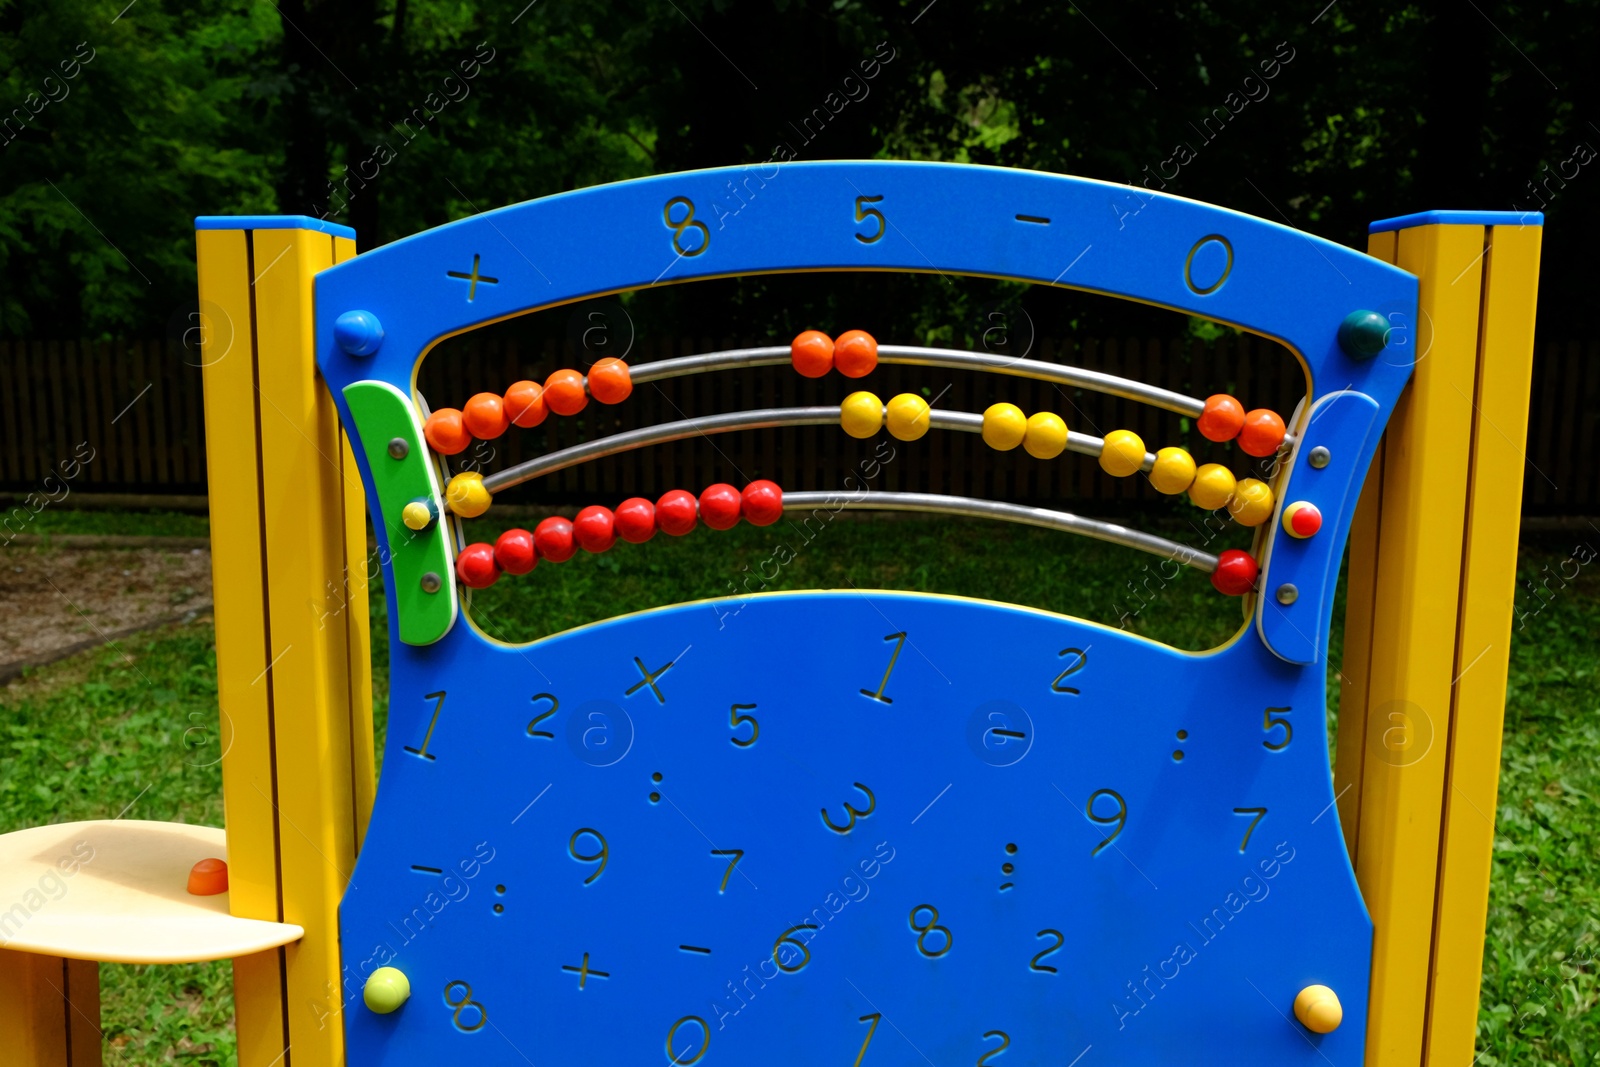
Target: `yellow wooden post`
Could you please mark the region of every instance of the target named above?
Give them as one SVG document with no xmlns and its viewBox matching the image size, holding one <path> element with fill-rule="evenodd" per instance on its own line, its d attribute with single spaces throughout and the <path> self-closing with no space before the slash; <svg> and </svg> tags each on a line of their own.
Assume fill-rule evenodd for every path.
<svg viewBox="0 0 1600 1067">
<path fill-rule="evenodd" d="M 1421 321 L 1410 330 L 1418 359 L 1414 381 L 1401 399 L 1355 518 L 1335 782 L 1356 872 L 1376 926 L 1367 1061 L 1370 1067 L 1471 1062 L 1474 1044 L 1510 630 L 1541 227 L 1446 217 L 1373 235 L 1368 251 L 1419 276 Z"/>
<path fill-rule="evenodd" d="M 0 948 L 0 1048 L 5 1048 L 4 1063 L 9 1067 L 100 1067 L 102 1060 L 98 963 L 82 961 Z"/>
<path fill-rule="evenodd" d="M 291 1054 L 294 1067 L 331 1067 L 343 1061 L 337 909 L 372 802 L 373 769 L 363 490 L 331 401 L 315 371 L 311 280 L 317 272 L 354 254 L 354 241 L 315 219 L 202 219 L 197 237 L 201 305 L 207 328 L 203 343 L 219 687 L 224 739 L 232 738 L 223 760 L 232 908 L 235 915 L 291 922 L 306 928 L 301 942 L 234 961 L 240 1067 L 269 1067 Z"/>
</svg>

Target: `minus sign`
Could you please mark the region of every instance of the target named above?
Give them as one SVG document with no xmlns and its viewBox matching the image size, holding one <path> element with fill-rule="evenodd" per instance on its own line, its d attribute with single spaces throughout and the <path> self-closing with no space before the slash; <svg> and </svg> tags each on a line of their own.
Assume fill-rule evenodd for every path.
<svg viewBox="0 0 1600 1067">
<path fill-rule="evenodd" d="M 1025 733 L 1021 732 L 998 729 L 991 730 L 991 733 L 1002 737 L 1022 739 L 1026 737 Z"/>
<path fill-rule="evenodd" d="M 711 949 L 688 945 L 679 945 L 681 951 L 691 952 L 705 954 L 711 954 Z"/>
<path fill-rule="evenodd" d="M 416 865 L 412 865 L 412 870 L 431 874 L 442 874 L 442 869 Z"/>
<path fill-rule="evenodd" d="M 1046 217 L 1034 216 L 1030 215 L 1018 214 L 1015 217 L 1017 221 L 1046 225 L 1050 224 L 1051 220 Z"/>
</svg>

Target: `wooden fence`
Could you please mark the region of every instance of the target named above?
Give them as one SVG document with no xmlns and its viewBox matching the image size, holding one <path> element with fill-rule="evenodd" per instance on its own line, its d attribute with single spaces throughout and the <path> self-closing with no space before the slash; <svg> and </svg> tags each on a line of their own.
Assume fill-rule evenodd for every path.
<svg viewBox="0 0 1600 1067">
<path fill-rule="evenodd" d="M 0 341 L 0 492 L 59 494 L 62 481 L 78 492 L 197 494 L 205 492 L 204 430 L 197 356 L 180 346 L 158 342 L 81 343 Z M 767 477 L 792 490 L 861 487 L 863 470 L 874 471 L 871 488 L 942 492 L 1114 513 L 1160 499 L 1143 479 L 1106 478 L 1091 459 L 1071 454 L 1043 463 L 1018 451 L 995 454 L 974 435 L 937 432 L 909 445 L 886 437 L 859 443 L 831 427 L 738 432 L 650 448 L 563 471 L 508 495 L 521 503 L 614 504 L 624 496 Z M 1027 379 L 924 368 L 885 367 L 860 384 L 834 376 L 815 382 L 778 367 L 708 374 L 643 386 L 620 407 L 590 406 L 583 413 L 475 446 L 452 462 L 490 470 L 621 429 L 724 411 L 803 405 L 833 405 L 858 384 L 887 397 L 915 390 L 942 408 L 977 412 L 1003 398 L 1030 412 L 1051 409 L 1075 429 L 1098 434 L 1117 428 L 1135 429 L 1151 448 L 1176 443 L 1246 473 L 1250 457 L 1203 440 L 1184 419 L 1146 406 Z M 1029 358 L 1087 366 L 1199 396 L 1228 390 L 1246 403 L 1290 413 L 1305 389 L 1299 364 L 1281 346 L 1249 336 L 1216 341 L 1100 339 L 1041 342 Z M 1596 423 L 1600 421 L 1600 342 L 1543 344 L 1536 362 L 1524 513 L 1600 515 L 1600 463 L 1596 462 Z M 537 350 L 465 334 L 430 354 L 419 381 L 433 406 L 458 406 L 478 390 L 500 391 L 517 378 L 541 379 L 557 366 L 583 366 L 554 343 Z M 748 339 L 641 341 L 628 356 L 631 363 L 759 343 Z"/>
</svg>

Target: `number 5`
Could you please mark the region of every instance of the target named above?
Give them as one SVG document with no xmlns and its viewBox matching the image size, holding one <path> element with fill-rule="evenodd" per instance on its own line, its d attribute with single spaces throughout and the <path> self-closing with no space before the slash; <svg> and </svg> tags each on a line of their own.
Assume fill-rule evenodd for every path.
<svg viewBox="0 0 1600 1067">
<path fill-rule="evenodd" d="M 883 214 L 874 208 L 864 206 L 865 204 L 881 202 L 885 197 L 880 196 L 857 196 L 855 204 L 855 219 L 858 223 L 866 221 L 869 217 L 877 220 L 878 225 L 875 233 L 869 236 L 863 235 L 859 233 L 855 234 L 856 239 L 864 244 L 874 243 L 882 238 L 886 230 L 886 220 Z"/>
<path fill-rule="evenodd" d="M 1287 748 L 1292 738 L 1292 726 L 1288 720 L 1280 716 L 1274 716 L 1272 712 L 1282 712 L 1286 714 L 1291 711 L 1291 707 L 1270 707 L 1265 709 L 1264 714 L 1263 731 L 1270 732 L 1277 726 L 1282 726 L 1284 731 L 1282 741 L 1278 743 L 1263 740 L 1262 745 L 1269 750 L 1276 752 Z"/>
</svg>

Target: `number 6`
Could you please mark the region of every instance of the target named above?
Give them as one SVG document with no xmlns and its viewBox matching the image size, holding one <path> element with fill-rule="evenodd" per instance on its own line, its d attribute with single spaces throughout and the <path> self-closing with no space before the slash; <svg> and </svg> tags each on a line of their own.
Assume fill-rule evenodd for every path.
<svg viewBox="0 0 1600 1067">
<path fill-rule="evenodd" d="M 855 204 L 855 222 L 863 222 L 869 218 L 875 218 L 878 224 L 876 232 L 869 236 L 858 233 L 854 235 L 858 241 L 864 244 L 875 243 L 883 237 L 886 230 L 886 220 L 884 215 L 874 208 L 864 206 L 865 204 L 881 202 L 885 197 L 880 196 L 857 196 Z"/>
</svg>

